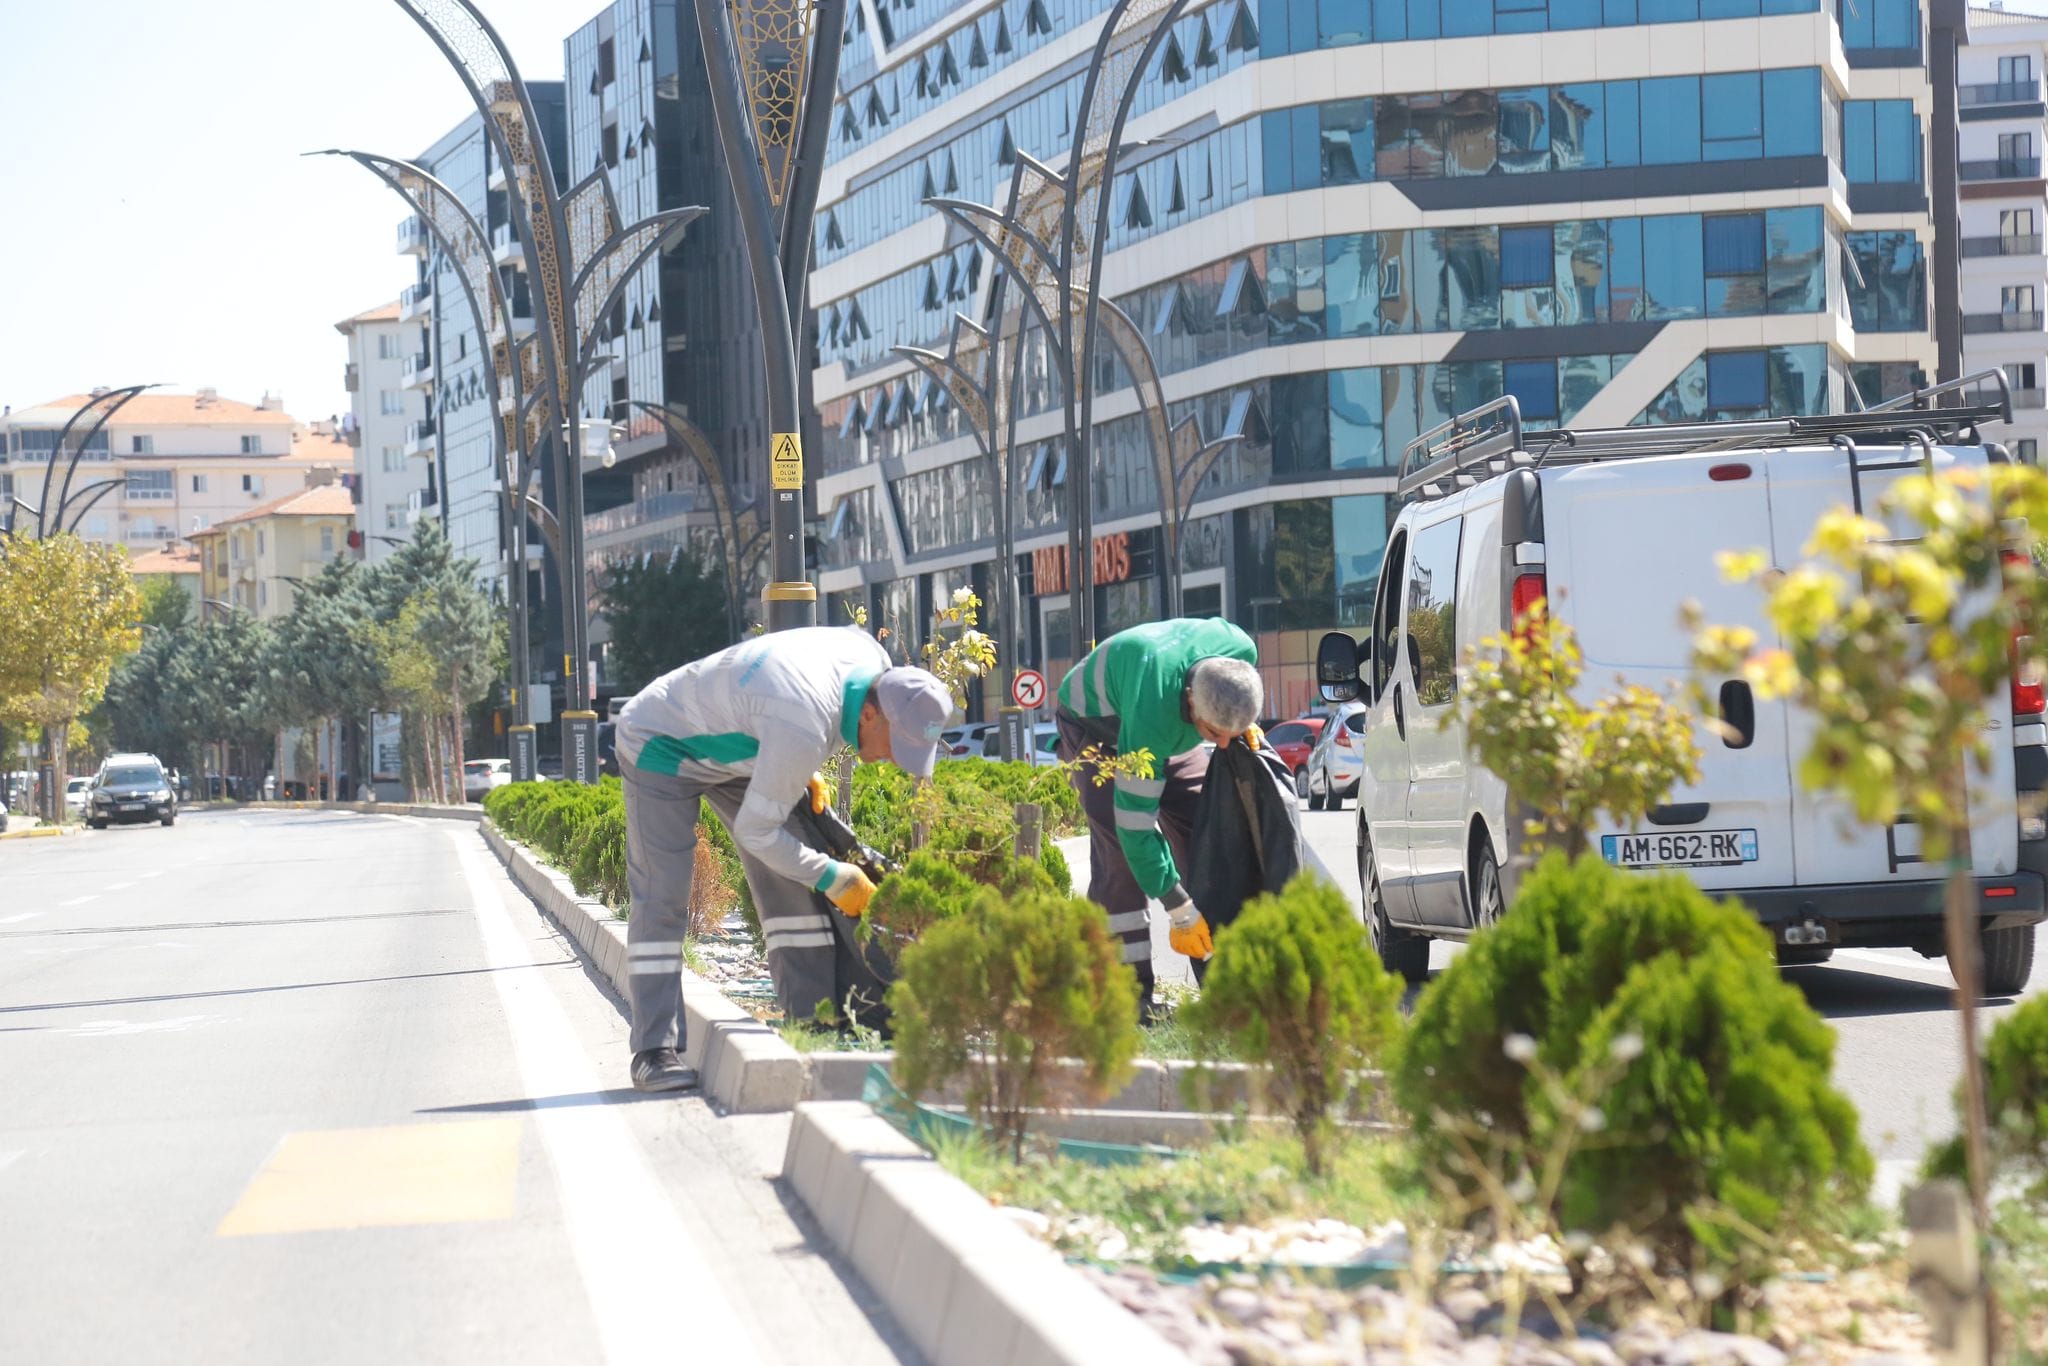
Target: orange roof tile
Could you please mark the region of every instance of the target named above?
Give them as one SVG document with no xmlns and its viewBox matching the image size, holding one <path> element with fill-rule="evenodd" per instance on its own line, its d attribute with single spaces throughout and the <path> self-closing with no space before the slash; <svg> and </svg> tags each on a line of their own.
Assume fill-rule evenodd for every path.
<svg viewBox="0 0 2048 1366">
<path fill-rule="evenodd" d="M 200 558 L 197 549 L 165 547 L 138 556 L 128 565 L 132 573 L 138 575 L 163 574 L 195 574 L 201 571 Z"/>
<path fill-rule="evenodd" d="M 317 464 L 332 464 L 338 467 L 351 467 L 354 462 L 354 448 L 338 437 L 305 429 L 294 430 L 291 448 L 285 459 L 295 462 Z"/>
<path fill-rule="evenodd" d="M 216 523 L 215 528 L 249 522 L 273 516 L 353 516 L 354 500 L 350 490 L 338 483 L 311 487 L 289 494 Z"/>
<path fill-rule="evenodd" d="M 138 395 L 123 405 L 110 421 L 110 427 L 161 425 L 218 425 L 239 427 L 296 426 L 295 419 L 286 413 L 220 397 L 202 401 L 199 395 L 153 392 Z M 64 396 L 11 413 L 8 420 L 16 426 L 28 421 L 59 426 L 91 398 L 85 393 Z"/>
<path fill-rule="evenodd" d="M 400 311 L 400 306 L 397 300 L 365 311 L 335 324 L 336 330 L 345 334 L 358 324 L 398 321 Z"/>
</svg>

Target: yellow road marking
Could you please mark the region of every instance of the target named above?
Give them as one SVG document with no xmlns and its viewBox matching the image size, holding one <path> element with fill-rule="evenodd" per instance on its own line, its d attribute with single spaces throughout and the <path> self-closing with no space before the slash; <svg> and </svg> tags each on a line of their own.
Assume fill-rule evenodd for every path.
<svg viewBox="0 0 2048 1366">
<path fill-rule="evenodd" d="M 215 1231 L 220 1237 L 505 1219 L 515 1214 L 517 1166 L 522 1121 L 518 1117 L 288 1134 Z"/>
</svg>

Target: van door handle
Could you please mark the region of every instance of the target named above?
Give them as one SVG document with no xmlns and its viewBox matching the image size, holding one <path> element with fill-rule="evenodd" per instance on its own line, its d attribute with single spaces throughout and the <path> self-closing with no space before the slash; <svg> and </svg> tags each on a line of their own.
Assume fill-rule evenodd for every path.
<svg viewBox="0 0 2048 1366">
<path fill-rule="evenodd" d="M 1720 719 L 1723 723 L 1722 738 L 1726 747 L 1738 750 L 1748 748 L 1754 741 L 1756 730 L 1754 694 L 1749 683 L 1743 680 L 1729 680 L 1722 684 L 1719 695 Z"/>
<path fill-rule="evenodd" d="M 1394 683 L 1392 696 L 1393 710 L 1399 736 L 1405 741 L 1405 717 L 1402 703 L 1400 683 Z"/>
</svg>

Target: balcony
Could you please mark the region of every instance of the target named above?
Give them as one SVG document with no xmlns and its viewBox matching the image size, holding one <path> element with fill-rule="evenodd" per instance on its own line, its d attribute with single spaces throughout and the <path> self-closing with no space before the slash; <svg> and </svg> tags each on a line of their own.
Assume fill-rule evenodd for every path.
<svg viewBox="0 0 2048 1366">
<path fill-rule="evenodd" d="M 400 321 L 411 321 L 424 315 L 432 309 L 433 289 L 430 282 L 420 282 L 406 287 L 400 294 Z"/>
<path fill-rule="evenodd" d="M 360 370 L 358 365 L 352 361 L 345 365 L 344 386 L 346 393 L 357 393 L 360 388 Z"/>
<path fill-rule="evenodd" d="M 427 256 L 431 243 L 430 235 L 423 221 L 414 216 L 401 221 L 397 229 L 397 252 L 402 255 Z"/>
<path fill-rule="evenodd" d="M 496 265 L 524 266 L 523 251 L 512 224 L 508 222 L 497 226 L 492 231 L 493 260 Z"/>
<path fill-rule="evenodd" d="M 2021 312 L 1976 313 L 1963 315 L 1963 331 L 1967 334 L 1987 334 L 2021 332 L 2039 332 L 2043 330 L 2043 313 L 2037 310 Z"/>
<path fill-rule="evenodd" d="M 624 531 L 671 519 L 711 510 L 711 505 L 690 492 L 667 492 L 657 494 L 598 513 L 586 515 L 584 522 L 586 535 L 597 536 Z"/>
<path fill-rule="evenodd" d="M 425 388 L 432 383 L 434 376 L 434 366 L 431 354 L 421 351 L 404 359 L 402 373 L 402 380 L 404 387 L 411 389 Z"/>
<path fill-rule="evenodd" d="M 1958 85 L 1958 104 L 1963 109 L 1999 105 L 2039 103 L 2042 99 L 2041 86 L 2038 77 L 2015 81 Z"/>
<path fill-rule="evenodd" d="M 430 417 L 411 422 L 407 427 L 403 450 L 408 457 L 433 454 L 435 443 L 435 420 Z"/>
<path fill-rule="evenodd" d="M 422 515 L 431 511 L 437 505 L 437 491 L 432 488 L 412 491 L 407 497 L 407 523 L 416 523 Z"/>
<path fill-rule="evenodd" d="M 2043 237 L 2039 234 L 1964 237 L 1961 243 L 1961 256 L 1966 259 L 2005 256 L 2030 256 L 2043 254 Z"/>
<path fill-rule="evenodd" d="M 1965 182 L 1986 182 L 2008 180 L 2032 180 L 2041 178 L 2041 161 L 2039 157 L 2003 158 L 1987 160 L 1963 161 L 1958 164 L 1959 178 Z"/>
</svg>

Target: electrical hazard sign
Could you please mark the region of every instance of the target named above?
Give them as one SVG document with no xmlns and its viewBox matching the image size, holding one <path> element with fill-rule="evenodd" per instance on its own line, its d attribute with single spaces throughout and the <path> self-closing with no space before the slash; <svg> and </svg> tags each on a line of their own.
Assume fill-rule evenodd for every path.
<svg viewBox="0 0 2048 1366">
<path fill-rule="evenodd" d="M 799 433 L 775 433 L 771 440 L 772 487 L 777 490 L 800 490 L 803 485 L 803 460 Z"/>
</svg>

